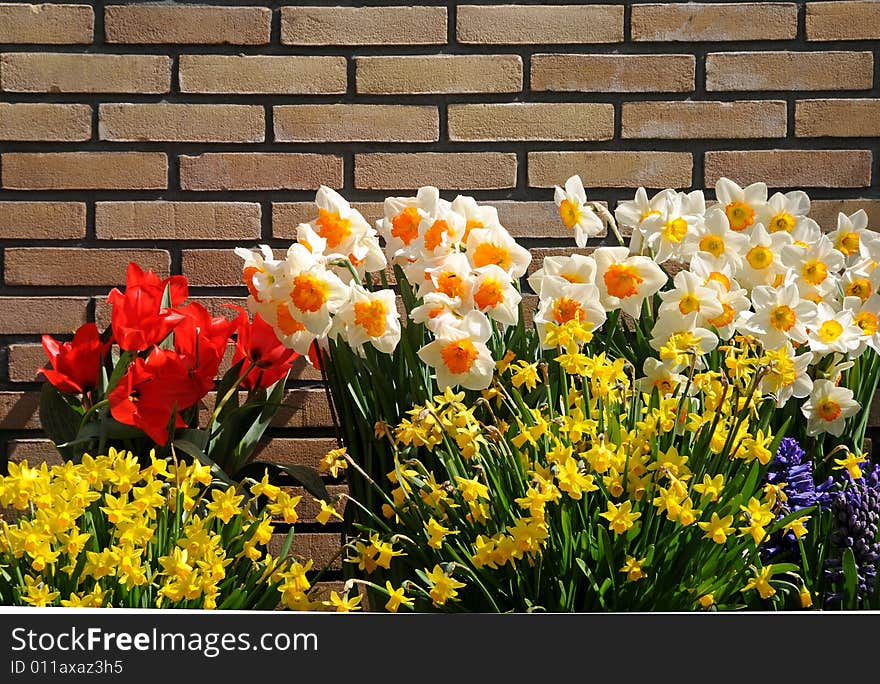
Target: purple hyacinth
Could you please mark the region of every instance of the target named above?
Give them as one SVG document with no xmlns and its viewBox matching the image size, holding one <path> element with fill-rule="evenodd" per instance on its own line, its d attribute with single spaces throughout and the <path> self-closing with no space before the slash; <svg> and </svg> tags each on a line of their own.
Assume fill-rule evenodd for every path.
<svg viewBox="0 0 880 684">
<path fill-rule="evenodd" d="M 780 486 L 786 497 L 785 501 L 780 503 L 780 518 L 796 511 L 818 505 L 823 510 L 827 510 L 830 505 L 830 497 L 829 490 L 834 482 L 830 477 L 818 487 L 814 482 L 813 461 L 809 459 L 795 438 L 783 438 L 777 451 L 770 463 L 765 478 L 766 483 Z M 781 554 L 788 555 L 799 555 L 797 540 L 792 532 L 775 532 L 762 549 L 762 556 L 765 562 Z"/>
<path fill-rule="evenodd" d="M 878 560 L 880 556 L 880 542 L 877 535 L 880 518 L 880 465 L 876 465 L 866 474 L 854 481 L 847 473 L 844 477 L 846 485 L 842 490 L 834 493 L 831 498 L 831 508 L 837 528 L 831 535 L 831 543 L 843 553 L 847 548 L 852 549 L 857 571 L 859 596 L 872 595 L 876 579 Z M 843 579 L 842 557 L 826 559 L 825 575 L 832 581 L 839 584 Z M 840 598 L 841 593 L 828 596 L 828 601 Z"/>
</svg>

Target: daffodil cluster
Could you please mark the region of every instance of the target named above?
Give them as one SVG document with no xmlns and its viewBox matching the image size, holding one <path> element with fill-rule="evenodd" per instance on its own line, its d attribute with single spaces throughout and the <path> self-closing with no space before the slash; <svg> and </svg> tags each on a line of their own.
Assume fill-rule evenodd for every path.
<svg viewBox="0 0 880 684">
<path fill-rule="evenodd" d="M 880 234 L 869 229 L 864 209 L 849 215 L 840 213 L 834 230 L 826 233 L 810 216 L 810 198 L 802 191 L 771 194 L 763 182 L 743 188 L 723 177 L 715 186 L 716 202 L 708 204 L 701 191 L 685 193 L 667 189 L 651 197 L 641 188 L 632 201 L 621 202 L 614 212 L 619 225 L 633 232 L 629 248 L 598 248 L 592 255 L 595 265 L 580 257 L 578 268 L 564 258 L 543 271 L 565 275 L 575 271 L 581 282 L 596 283 L 599 296 L 579 302 L 586 313 L 589 305 L 601 304 L 607 312 L 618 308 L 638 319 L 644 300 L 660 290 L 658 306 L 645 308 L 649 319 L 638 323 L 653 352 L 643 362 L 645 375 L 665 382 L 685 368 L 693 355 L 702 368 L 707 354 L 738 334 L 749 336 L 776 360 L 777 373 L 763 382 L 760 391 L 773 397 L 780 408 L 792 399 L 800 400 L 808 437 L 828 433 L 839 438 L 870 394 L 861 391 L 863 385 L 876 386 L 877 374 L 876 354 L 880 340 L 880 271 L 875 269 L 880 253 Z M 563 222 L 581 210 L 583 196 L 577 176 L 566 184 L 571 190 L 558 205 Z M 678 263 L 680 269 L 669 288 L 657 264 Z M 850 446 L 856 448 L 865 428 L 850 423 Z M 546 298 L 539 280 L 542 301 L 568 291 L 557 281 Z"/>
<path fill-rule="evenodd" d="M 471 197 L 459 196 L 450 202 L 441 198 L 437 188 L 423 186 L 415 197 L 387 197 L 384 215 L 374 229 L 342 196 L 323 185 L 316 195 L 318 218 L 298 226 L 296 242 L 290 246 L 284 259 L 277 259 L 266 245 L 260 251 L 241 249 L 235 250 L 244 260 L 244 281 L 250 292 L 249 307 L 273 325 L 281 340 L 301 353 L 307 354 L 313 343 L 327 349 L 329 340 L 341 340 L 362 356 L 367 343 L 383 354 L 392 354 L 401 340 L 401 324 L 394 291 L 388 287 L 386 268 L 389 264 L 398 271 L 417 303 L 407 309 L 409 319 L 429 329 L 434 339 L 417 350 L 420 360 L 436 370 L 437 384 L 482 389 L 490 383 L 494 361 L 487 345 L 495 326 L 513 326 L 520 320 L 518 279 L 524 275 L 532 257 L 500 223 L 495 208 L 480 205 Z M 379 236 L 384 240 L 384 251 L 380 248 Z"/>
<path fill-rule="evenodd" d="M 559 371 L 507 357 L 497 367 L 493 383 L 475 403 L 450 389 L 411 409 L 388 437 L 395 451 L 394 469 L 386 475 L 391 487 L 373 483 L 385 500 L 367 535 L 351 544 L 348 562 L 380 596 L 391 596 L 389 587 L 403 587 L 419 609 L 458 610 L 669 610 L 804 607 L 813 600 L 797 564 L 776 561 L 762 552 L 772 537 L 790 533 L 799 540 L 809 534 L 812 509 L 788 510 L 784 487 L 764 477 L 781 438 L 768 427 L 775 403 L 761 396 L 759 381 L 770 365 L 757 346 L 743 339 L 725 349 L 728 361 L 717 371 L 696 371 L 693 361 L 680 388 L 667 393 L 643 377 L 634 379 L 625 361 L 585 352 L 590 324 L 568 320 L 553 333 L 567 344 L 555 350 L 552 362 Z"/>
<path fill-rule="evenodd" d="M 9 464 L 9 475 L 0 478 L 0 507 L 11 507 L 15 520 L 0 520 L 0 605 L 228 609 L 272 609 L 280 605 L 296 609 L 332 609 L 335 604 L 317 599 L 307 574 L 313 562 L 301 563 L 288 554 L 293 532 L 292 527 L 278 557 L 267 551 L 277 524 L 297 522 L 296 498 L 267 480 L 254 481 L 247 490 L 217 487 L 207 466 L 171 462 L 150 456 L 150 466 L 143 467 L 132 453 L 112 450 L 106 456 L 84 456 L 80 464 L 30 466 L 26 461 Z"/>
</svg>

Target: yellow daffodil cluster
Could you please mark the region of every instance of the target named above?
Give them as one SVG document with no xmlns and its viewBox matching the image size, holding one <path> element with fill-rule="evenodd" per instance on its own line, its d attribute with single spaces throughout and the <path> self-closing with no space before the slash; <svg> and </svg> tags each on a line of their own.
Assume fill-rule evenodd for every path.
<svg viewBox="0 0 880 684">
<path fill-rule="evenodd" d="M 12 507 L 17 520 L 0 522 L 0 603 L 11 604 L 106 607 L 273 608 L 280 603 L 292 609 L 337 609 L 333 601 L 317 601 L 306 573 L 312 569 L 312 561 L 302 564 L 289 557 L 275 558 L 266 550 L 279 520 L 290 525 L 298 520 L 296 508 L 301 498 L 269 482 L 267 475 L 249 486 L 218 488 L 207 465 L 170 462 L 150 455 L 149 465 L 143 465 L 133 454 L 110 449 L 109 454 L 95 457 L 86 454 L 80 463 L 31 466 L 25 461 L 9 464 L 8 475 L 0 478 L 0 507 Z"/>
<path fill-rule="evenodd" d="M 409 581 L 408 594 L 434 608 L 453 610 L 464 592 L 482 597 L 494 607 L 527 599 L 534 605 L 559 609 L 571 600 L 613 606 L 606 581 L 616 586 L 619 600 L 699 608 L 739 606 L 745 591 L 758 585 L 761 598 L 771 598 L 759 573 L 747 586 L 748 566 L 775 532 L 807 535 L 810 515 L 782 517 L 783 487 L 764 484 L 759 473 L 770 461 L 778 442 L 763 417 L 774 403 L 761 397 L 759 384 L 788 371 L 778 357 L 742 336 L 723 347 L 719 370 L 697 370 L 694 356 L 681 377 L 637 378 L 625 361 L 589 351 L 590 331 L 578 320 L 545 327 L 545 347 L 556 347 L 543 362 L 529 363 L 507 355 L 497 366 L 494 382 L 476 402 L 465 403 L 465 393 L 448 390 L 409 410 L 392 435 L 397 455 L 380 527 L 354 544 L 348 561 L 369 576 L 392 573 L 398 562 L 414 566 L 421 582 Z M 584 579 L 575 599 L 538 582 L 541 574 L 569 578 L 575 573 Z M 522 397 L 537 391 L 540 398 L 527 404 Z M 627 585 L 639 585 L 644 595 L 628 592 Z M 550 385 L 542 400 L 539 382 Z"/>
</svg>

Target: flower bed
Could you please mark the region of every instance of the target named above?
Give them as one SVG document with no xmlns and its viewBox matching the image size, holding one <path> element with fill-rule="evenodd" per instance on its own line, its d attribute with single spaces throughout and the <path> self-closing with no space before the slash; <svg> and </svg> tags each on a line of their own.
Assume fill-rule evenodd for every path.
<svg viewBox="0 0 880 684">
<path fill-rule="evenodd" d="M 545 259 L 540 268 L 530 271 L 530 254 L 503 228 L 494 209 L 462 196 L 446 202 L 435 188 L 421 188 L 415 197 L 391 197 L 375 229 L 337 193 L 323 186 L 316 196 L 317 218 L 297 228 L 297 240 L 279 260 L 268 247 L 239 250 L 253 323 L 241 312 L 237 344 L 248 347 L 246 330 L 260 330 L 268 355 L 241 352 L 241 360 L 222 380 L 211 426 L 201 432 L 183 412 L 205 388 L 201 356 L 190 349 L 176 281 L 149 284 L 148 311 L 127 317 L 127 294 L 115 293 L 113 337 L 124 353 L 108 358 L 105 337 L 90 330 L 71 344 L 112 370 L 97 377 L 95 398 L 76 376 L 68 387 L 57 356 L 46 406 L 76 413 L 81 425 L 60 443 L 68 450 L 91 438 L 99 448 L 121 435 L 84 430 L 91 416 L 137 428 L 155 443 L 213 468 L 216 486 L 229 490 L 256 471 L 243 470 L 283 388 L 286 349 L 308 356 L 327 378 L 345 449 L 324 460 L 334 474 L 346 465 L 351 493 L 346 509 L 348 585 L 366 585 L 374 605 L 393 610 L 593 610 L 853 608 L 877 607 L 876 575 L 880 474 L 862 450 L 870 402 L 878 383 L 880 244 L 863 211 L 840 216 L 835 230 L 825 233 L 809 216 L 809 198 L 802 192 L 769 194 L 761 182 L 743 188 L 723 178 L 714 189 L 718 202 L 707 203 L 702 193 L 666 190 L 650 198 L 643 189 L 611 213 L 589 201 L 577 176 L 555 193 L 559 214 L 580 248 L 609 228 L 622 245 Z M 130 341 L 120 321 L 155 316 L 149 340 Z M 151 388 L 178 387 L 155 416 L 142 413 Z M 311 486 L 330 515 L 320 483 L 303 470 L 279 472 Z M 212 329 L 226 343 L 223 320 L 203 319 L 195 338 Z M 535 310 L 525 310 L 520 287 L 525 281 L 538 298 Z M 248 382 L 256 392 L 241 406 L 228 404 Z M 262 380 L 247 380 L 262 362 L 267 370 Z M 356 606 L 347 594 L 334 603 L 345 610 Z"/>
</svg>

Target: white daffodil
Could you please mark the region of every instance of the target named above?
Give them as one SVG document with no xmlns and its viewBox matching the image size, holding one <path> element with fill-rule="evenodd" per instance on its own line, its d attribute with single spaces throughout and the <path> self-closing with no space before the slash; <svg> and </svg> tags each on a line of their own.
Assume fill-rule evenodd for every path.
<svg viewBox="0 0 880 684">
<path fill-rule="evenodd" d="M 527 281 L 532 289 L 536 294 L 541 295 L 541 286 L 545 277 L 550 276 L 559 277 L 571 283 L 595 283 L 596 273 L 596 262 L 591 256 L 576 254 L 565 256 L 549 256 L 544 258 L 542 267 L 529 276 Z"/>
<path fill-rule="evenodd" d="M 417 256 L 417 241 L 419 237 L 419 228 L 423 221 L 438 214 L 447 203 L 440 198 L 438 188 L 426 186 L 418 189 L 416 197 L 387 197 L 384 202 L 384 217 L 377 222 L 378 231 L 384 240 L 388 261 L 395 264 L 403 264 Z"/>
<path fill-rule="evenodd" d="M 531 255 L 529 251 L 517 243 L 505 228 L 499 225 L 494 225 L 486 228 L 474 229 L 470 231 L 466 244 L 466 254 L 474 268 L 480 268 L 491 264 L 499 267 L 506 272 L 513 278 L 520 278 L 525 274 L 531 261 Z"/>
<path fill-rule="evenodd" d="M 474 306 L 492 319 L 504 325 L 515 325 L 518 321 L 518 309 L 521 297 L 508 273 L 494 264 L 476 268 L 472 275 L 471 296 Z"/>
<path fill-rule="evenodd" d="M 752 227 L 748 250 L 735 275 L 743 286 L 750 289 L 762 285 L 772 285 L 785 270 L 781 260 L 781 254 L 783 247 L 792 243 L 791 235 L 785 232 L 778 232 L 770 235 L 761 223 Z"/>
<path fill-rule="evenodd" d="M 643 221 L 653 216 L 662 216 L 668 204 L 668 197 L 675 194 L 674 190 L 668 189 L 660 192 L 649 200 L 645 189 L 640 187 L 636 192 L 634 199 L 619 202 L 615 210 L 615 218 L 620 227 L 631 228 L 632 234 L 630 249 L 633 254 L 641 254 L 644 240 Z"/>
<path fill-rule="evenodd" d="M 596 281 L 603 306 L 608 312 L 618 308 L 634 318 L 639 318 L 643 301 L 657 292 L 669 280 L 666 274 L 651 258 L 640 256 L 630 256 L 627 247 L 600 247 L 591 254 L 597 263 Z"/>
<path fill-rule="evenodd" d="M 666 364 L 652 357 L 647 357 L 644 362 L 643 367 L 644 376 L 636 381 L 636 387 L 642 392 L 650 394 L 656 388 L 660 397 L 670 396 L 679 386 L 684 387 L 687 381 L 687 377 L 681 374 L 672 372 Z"/>
<path fill-rule="evenodd" d="M 834 286 L 836 275 L 844 268 L 844 259 L 841 253 L 833 247 L 831 240 L 827 236 L 821 235 L 817 240 L 804 246 L 794 244 L 783 246 L 781 259 L 784 266 L 790 269 L 809 286 L 823 290 Z"/>
<path fill-rule="evenodd" d="M 866 259 L 851 265 L 845 269 L 841 277 L 840 284 L 845 297 L 855 296 L 865 302 L 873 295 L 877 293 L 880 282 L 880 269 Z"/>
<path fill-rule="evenodd" d="M 666 205 L 661 213 L 649 216 L 641 222 L 641 229 L 644 234 L 645 244 L 654 251 L 655 262 L 661 263 L 670 259 L 686 259 L 691 256 L 684 253 L 688 235 L 693 234 L 700 230 L 705 212 L 705 200 L 701 190 L 688 193 L 670 193 L 666 195 Z"/>
<path fill-rule="evenodd" d="M 414 243 L 414 247 L 422 258 L 429 258 L 449 254 L 457 250 L 464 237 L 466 228 L 466 220 L 464 216 L 453 210 L 450 203 L 444 201 L 438 204 L 437 213 L 424 217 L 419 226 L 419 236 Z"/>
<path fill-rule="evenodd" d="M 837 386 L 827 379 L 820 379 L 813 382 L 813 389 L 808 400 L 802 405 L 802 413 L 808 419 L 807 434 L 813 436 L 824 433 L 829 433 L 835 436 L 840 436 L 845 426 L 846 419 L 859 411 L 860 407 L 859 403 L 853 399 L 853 393 L 850 389 Z"/>
<path fill-rule="evenodd" d="M 791 191 L 783 194 L 779 192 L 773 194 L 766 203 L 759 207 L 756 213 L 756 221 L 762 223 L 770 233 L 782 231 L 792 233 L 796 226 L 810 213 L 810 198 L 804 191 Z"/>
<path fill-rule="evenodd" d="M 258 303 L 273 300 L 275 296 L 275 289 L 280 278 L 283 278 L 283 262 L 274 258 L 273 250 L 267 245 L 263 244 L 256 250 L 241 248 L 235 248 L 234 253 L 244 260 L 242 276 L 243 282 L 248 289 L 251 298 Z"/>
<path fill-rule="evenodd" d="M 604 224 L 591 207 L 587 205 L 586 193 L 580 176 L 574 175 L 566 181 L 564 189 L 558 186 L 554 187 L 554 200 L 557 205 L 560 217 L 564 225 L 575 233 L 575 240 L 578 247 L 584 248 L 588 239 L 602 234 L 605 228 Z"/>
<path fill-rule="evenodd" d="M 843 302 L 843 308 L 851 312 L 853 316 L 853 323 L 860 329 L 860 341 L 863 346 L 869 347 L 880 354 L 880 295 L 874 294 L 864 302 L 858 297 L 846 297 Z M 860 353 L 862 349 L 858 349 L 855 355 Z"/>
<path fill-rule="evenodd" d="M 726 215 L 720 207 L 716 205 L 706 209 L 703 221 L 691 232 L 685 237 L 684 253 L 691 258 L 697 254 L 702 253 L 707 255 L 718 261 L 732 265 L 734 270 L 738 269 L 748 249 L 749 240 L 748 236 L 730 230 Z"/>
<path fill-rule="evenodd" d="M 351 207 L 347 200 L 334 190 L 321 184 L 316 194 L 315 202 L 318 208 L 318 216 L 311 224 L 315 231 L 326 243 L 326 254 L 331 260 L 335 255 L 346 259 L 354 250 L 355 246 L 364 234 L 372 232 L 372 228 L 360 213 Z"/>
<path fill-rule="evenodd" d="M 704 285 L 705 280 L 698 275 L 687 271 L 680 271 L 673 279 L 673 289 L 660 293 L 662 302 L 659 308 L 660 315 L 669 312 L 676 312 L 683 317 L 697 311 L 697 326 L 705 325 L 708 320 L 722 315 L 723 309 L 716 289 Z"/>
<path fill-rule="evenodd" d="M 802 300 L 794 282 L 779 288 L 760 286 L 752 290 L 753 313 L 742 312 L 735 326 L 741 331 L 752 335 L 760 339 L 766 349 L 775 349 L 791 341 L 802 344 L 807 341 L 807 326 L 812 323 L 816 315 L 816 305 L 811 302 Z"/>
<path fill-rule="evenodd" d="M 668 365 L 674 373 L 694 364 L 695 369 L 704 367 L 701 357 L 714 349 L 718 343 L 718 337 L 710 330 L 697 326 L 697 312 L 684 316 L 671 310 L 659 316 L 652 330 L 651 347 L 659 352 L 660 359 Z"/>
<path fill-rule="evenodd" d="M 848 216 L 842 212 L 839 212 L 836 230 L 828 234 L 834 246 L 838 250 L 846 257 L 854 256 L 860 254 L 861 240 L 868 227 L 868 216 L 865 210 L 861 209 Z"/>
<path fill-rule="evenodd" d="M 542 284 L 542 292 L 537 312 L 534 317 L 534 324 L 543 348 L 551 348 L 546 343 L 548 325 L 562 325 L 571 321 L 580 322 L 590 333 L 600 327 L 606 321 L 606 313 L 600 301 L 598 288 L 593 283 L 571 283 L 557 276 L 546 276 Z"/>
<path fill-rule="evenodd" d="M 813 354 L 809 350 L 796 356 L 794 348 L 791 343 L 787 342 L 775 350 L 764 350 L 768 368 L 766 374 L 761 378 L 760 390 L 762 394 L 775 397 L 777 408 L 782 408 L 788 402 L 791 397 L 800 398 L 808 396 L 812 390 L 813 383 L 807 370 L 813 359 Z"/>
<path fill-rule="evenodd" d="M 368 342 L 379 351 L 391 355 L 399 342 L 401 334 L 401 329 L 395 294 L 392 290 L 367 291 L 361 286 L 356 284 L 351 287 L 351 293 L 347 302 L 342 306 L 334 317 L 330 335 L 335 336 L 341 334 L 349 346 L 362 356 L 366 355 L 362 347 Z"/>
<path fill-rule="evenodd" d="M 727 178 L 722 178 L 717 181 L 715 188 L 717 199 L 728 219 L 730 229 L 736 232 L 741 232 L 750 228 L 757 223 L 758 212 L 763 212 L 767 201 L 767 187 L 765 183 L 754 183 L 744 188 Z"/>
<path fill-rule="evenodd" d="M 706 320 L 707 324 L 714 328 L 721 339 L 730 339 L 735 331 L 737 318 L 743 312 L 748 310 L 751 306 L 751 302 L 745 289 L 739 288 L 728 290 L 723 290 L 720 284 L 716 284 L 718 295 L 722 308 L 722 315 Z"/>
<path fill-rule="evenodd" d="M 817 241 L 824 235 L 818 223 L 810 218 L 807 217 L 800 220 L 796 226 L 790 234 L 794 245 L 802 247 L 807 247 L 813 244 Z"/>
<path fill-rule="evenodd" d="M 853 313 L 847 309 L 838 312 L 824 302 L 818 305 L 816 315 L 809 327 L 809 340 L 810 350 L 820 357 L 835 352 L 843 354 L 855 351 L 861 344 L 861 329 L 853 323 Z"/>
<path fill-rule="evenodd" d="M 264 319 L 272 324 L 279 339 L 286 347 L 293 349 L 302 355 L 308 355 L 312 343 L 320 336 L 307 329 L 304 323 L 297 318 L 297 313 L 293 309 L 289 301 L 273 301 L 271 303 L 249 306 L 251 313 L 259 313 Z M 320 334 L 325 335 L 329 327 Z"/>
<path fill-rule="evenodd" d="M 304 248 L 300 250 L 290 249 L 285 263 L 290 290 L 287 297 L 286 303 L 293 318 L 304 326 L 309 332 L 319 336 L 325 335 L 330 327 L 331 317 L 348 298 L 350 289 L 336 275 Z"/>
<path fill-rule="evenodd" d="M 457 326 L 445 326 L 439 329 L 435 340 L 421 348 L 417 353 L 420 359 L 435 370 L 438 389 L 442 392 L 448 387 L 462 386 L 468 389 L 479 390 L 487 388 L 491 382 L 495 367 L 495 363 L 486 344 L 491 336 L 491 325 L 485 315 L 473 309 L 466 314 Z"/>
<path fill-rule="evenodd" d="M 436 334 L 437 330 L 442 328 L 456 325 L 461 318 L 462 304 L 460 297 L 450 297 L 441 292 L 429 292 L 423 299 L 423 303 L 410 311 L 409 316 L 415 323 L 423 324 L 430 330 Z"/>
<path fill-rule="evenodd" d="M 465 243 L 471 230 L 498 226 L 501 227 L 498 215 L 497 209 L 490 205 L 480 205 L 474 198 L 469 196 L 459 195 L 453 201 L 451 206 L 452 210 L 465 218 L 465 230 L 462 239 Z"/>
<path fill-rule="evenodd" d="M 419 283 L 418 297 L 422 297 L 432 291 L 439 291 L 453 298 L 457 297 L 464 302 L 470 302 L 472 283 L 471 275 L 472 268 L 465 255 L 461 253 L 454 253 L 445 256 L 430 264 L 424 271 L 424 275 L 419 281 L 411 280 L 412 284 Z"/>
</svg>

